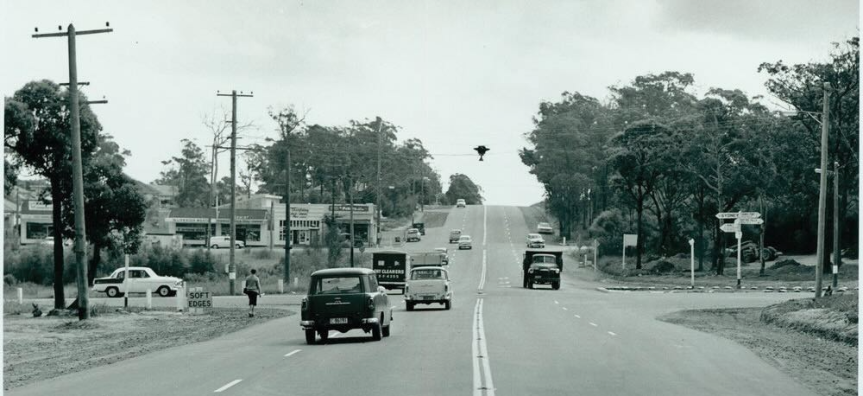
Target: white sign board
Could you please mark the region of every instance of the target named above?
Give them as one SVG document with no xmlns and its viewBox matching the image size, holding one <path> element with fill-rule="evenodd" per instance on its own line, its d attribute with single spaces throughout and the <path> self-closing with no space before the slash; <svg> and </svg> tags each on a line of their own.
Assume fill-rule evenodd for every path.
<svg viewBox="0 0 863 396">
<path fill-rule="evenodd" d="M 189 309 L 193 312 L 198 313 L 203 311 L 208 308 L 212 308 L 212 295 L 210 291 L 205 291 L 201 288 L 193 288 L 188 292 L 187 305 Z"/>
<path fill-rule="evenodd" d="M 721 212 L 716 214 L 716 219 L 735 219 L 760 218 L 760 213 L 756 212 Z"/>
<path fill-rule="evenodd" d="M 637 244 L 637 234 L 624 234 L 623 243 L 623 247 L 630 246 L 636 246 Z"/>
<path fill-rule="evenodd" d="M 721 228 L 722 231 L 730 233 L 734 232 L 738 232 L 740 229 L 739 225 L 735 223 L 725 223 L 727 224 L 722 224 L 720 228 Z"/>
<path fill-rule="evenodd" d="M 763 219 L 757 218 L 741 218 L 736 221 L 740 224 L 750 224 L 759 225 L 764 223 Z"/>
</svg>

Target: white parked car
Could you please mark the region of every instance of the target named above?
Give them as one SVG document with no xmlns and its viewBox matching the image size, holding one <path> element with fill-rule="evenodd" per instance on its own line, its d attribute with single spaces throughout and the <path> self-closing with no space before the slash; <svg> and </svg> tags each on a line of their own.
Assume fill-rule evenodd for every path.
<svg viewBox="0 0 863 396">
<path fill-rule="evenodd" d="M 532 233 L 527 235 L 527 248 L 544 248 L 545 246 L 544 239 L 540 234 Z"/>
<path fill-rule="evenodd" d="M 444 305 L 445 309 L 450 310 L 453 293 L 449 285 L 448 271 L 440 267 L 430 266 L 418 267 L 412 269 L 404 291 L 404 298 L 407 310 L 411 312 L 416 304 L 427 304 L 438 303 Z"/>
<path fill-rule="evenodd" d="M 456 206 L 459 208 L 463 208 L 466 207 L 466 201 L 463 199 L 458 199 L 457 202 Z"/>
<path fill-rule="evenodd" d="M 145 293 L 148 289 L 157 294 L 163 297 L 171 296 L 176 294 L 179 287 L 183 285 L 183 280 L 179 278 L 167 276 L 158 276 L 151 268 L 145 267 L 129 267 L 129 275 L 128 280 L 124 286 L 125 274 L 125 267 L 116 269 L 110 276 L 96 279 L 94 281 L 93 292 L 102 292 L 106 293 L 108 297 L 119 297 L 123 295 L 124 288 L 128 287 L 128 293 Z"/>
<path fill-rule="evenodd" d="M 230 248 L 231 244 L 230 240 L 230 236 L 214 236 L 210 238 L 210 247 L 214 249 L 225 248 Z M 241 249 L 245 247 L 245 243 L 243 241 L 235 239 L 235 246 L 237 249 Z"/>
<path fill-rule="evenodd" d="M 537 232 L 541 234 L 552 234 L 554 233 L 553 229 L 549 223 L 545 222 L 540 222 L 537 227 Z"/>
<path fill-rule="evenodd" d="M 472 249 L 472 240 L 470 236 L 468 235 L 463 235 L 459 237 L 458 244 L 458 248 L 459 250 L 466 249 Z"/>
</svg>

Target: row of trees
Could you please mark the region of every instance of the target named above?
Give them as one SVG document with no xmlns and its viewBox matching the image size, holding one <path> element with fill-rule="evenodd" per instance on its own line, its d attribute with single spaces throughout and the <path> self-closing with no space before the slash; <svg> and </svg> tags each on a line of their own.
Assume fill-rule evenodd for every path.
<svg viewBox="0 0 863 396">
<path fill-rule="evenodd" d="M 240 171 L 236 188 L 239 194 L 263 193 L 283 195 L 289 177 L 291 189 L 291 201 L 298 203 L 327 203 L 336 202 L 375 203 L 378 185 L 377 178 L 378 154 L 381 159 L 380 188 L 383 216 L 409 216 L 418 204 L 448 203 L 467 194 L 464 198 L 481 203 L 480 189 L 466 175 L 453 175 L 450 180 L 450 192 L 442 193 L 441 177 L 430 165 L 431 155 L 420 140 L 413 138 L 397 143 L 399 127 L 382 119 L 359 121 L 352 120 L 345 126 L 308 125 L 292 106 L 280 109 L 270 109 L 269 116 L 275 122 L 278 139 L 267 139 L 267 144 L 254 144 L 244 152 L 245 172 Z M 216 198 L 223 203 L 230 199 L 230 178 L 226 177 L 216 183 L 216 196 L 211 198 L 211 189 L 217 164 L 194 142 L 183 139 L 181 155 L 162 162 L 166 167 L 157 183 L 178 186 L 177 204 L 181 206 L 202 207 L 213 204 Z M 214 142 L 220 142 L 222 135 L 214 133 Z M 223 131 L 223 128 L 210 128 L 211 131 Z M 290 150 L 290 167 L 288 167 L 288 150 Z"/>
<path fill-rule="evenodd" d="M 74 217 L 71 175 L 71 144 L 69 118 L 69 91 L 48 80 L 29 82 L 4 101 L 4 171 L 6 179 L 5 188 L 7 192 L 15 185 L 19 170 L 26 168 L 48 180 L 50 187 L 41 193 L 40 198 L 44 203 L 54 203 L 52 216 L 54 245 L 53 250 L 55 308 L 62 308 L 64 304 L 64 265 L 62 240 L 74 238 Z M 130 152 L 120 149 L 109 134 L 104 133 L 96 115 L 91 111 L 83 94 L 80 95 L 81 150 L 84 173 L 85 213 L 87 236 L 93 253 L 89 262 L 89 281 L 90 285 L 101 260 L 101 252 L 106 249 L 117 249 L 133 254 L 138 248 L 147 206 L 134 181 L 122 172 Z"/>
<path fill-rule="evenodd" d="M 804 64 L 764 63 L 757 68 L 768 76 L 765 84 L 770 93 L 796 110 L 793 115 L 772 111 L 737 89 L 712 88 L 700 98 L 693 93 L 694 75 L 672 71 L 636 77 L 630 85 L 610 87 L 611 99 L 606 103 L 578 93 L 564 92 L 559 102 L 541 102 L 533 130 L 525 135 L 533 147 L 522 149 L 521 160 L 545 187 L 547 209 L 559 220 L 561 235 L 570 237 L 580 229 L 607 236 L 603 246 L 620 249 L 620 233 L 638 233 L 636 266 L 641 269 L 642 252 L 670 255 L 688 249 L 687 238 L 696 238 L 700 270 L 707 250 L 712 250 L 712 269 L 722 275 L 724 236 L 715 213 L 741 210 L 761 212 L 766 219 L 766 242 L 785 251 L 813 251 L 817 232 L 818 176 L 812 169 L 819 166 L 820 115 L 825 81 L 835 87 L 830 93 L 830 159 L 840 163 L 840 210 L 829 216 L 840 216 L 842 246 L 857 246 L 857 226 L 859 62 L 859 40 L 855 38 L 835 46 L 829 62 Z M 746 233 L 760 232 L 754 225 Z"/>
</svg>

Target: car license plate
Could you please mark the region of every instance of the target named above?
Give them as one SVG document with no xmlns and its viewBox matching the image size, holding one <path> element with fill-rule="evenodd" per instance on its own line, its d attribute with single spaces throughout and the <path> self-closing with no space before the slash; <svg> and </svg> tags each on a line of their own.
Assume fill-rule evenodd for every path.
<svg viewBox="0 0 863 396">
<path fill-rule="evenodd" d="M 535 275 L 536 280 L 537 279 L 541 278 L 541 275 Z"/>
<path fill-rule="evenodd" d="M 433 296 L 429 295 L 426 295 L 421 298 L 424 300 L 429 300 L 433 299 Z"/>
<path fill-rule="evenodd" d="M 348 323 L 348 319 L 346 318 L 331 318 L 330 320 L 330 324 L 346 324 Z"/>
</svg>

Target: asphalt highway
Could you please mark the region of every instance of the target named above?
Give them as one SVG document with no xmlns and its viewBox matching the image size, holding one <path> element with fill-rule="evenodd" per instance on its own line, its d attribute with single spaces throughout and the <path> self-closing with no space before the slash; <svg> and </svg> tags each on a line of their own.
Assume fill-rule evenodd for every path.
<svg viewBox="0 0 863 396">
<path fill-rule="evenodd" d="M 532 290 L 521 288 L 521 260 L 528 231 L 517 207 L 472 206 L 452 210 L 444 227 L 428 229 L 422 241 L 404 246 L 410 252 L 449 246 L 454 304 L 448 312 L 438 305 L 422 306 L 408 313 L 398 291 L 388 297 L 395 308 L 390 337 L 377 342 L 359 329 L 343 334 L 332 333 L 327 344 L 306 345 L 297 314 L 209 341 L 175 348 L 14 389 L 8 395 L 206 395 L 509 395 L 810 395 L 814 394 L 746 349 L 730 341 L 654 319 L 663 313 L 692 308 L 762 306 L 796 296 L 788 294 L 744 293 L 689 294 L 603 293 L 596 290 L 597 285 L 574 278 L 565 268 L 561 290 L 544 287 Z M 449 229 L 459 228 L 473 237 L 473 249 L 457 251 L 455 244 L 448 244 Z M 266 296 L 262 303 L 296 305 L 300 296 Z M 233 305 L 232 297 L 225 297 L 217 305 Z"/>
</svg>

